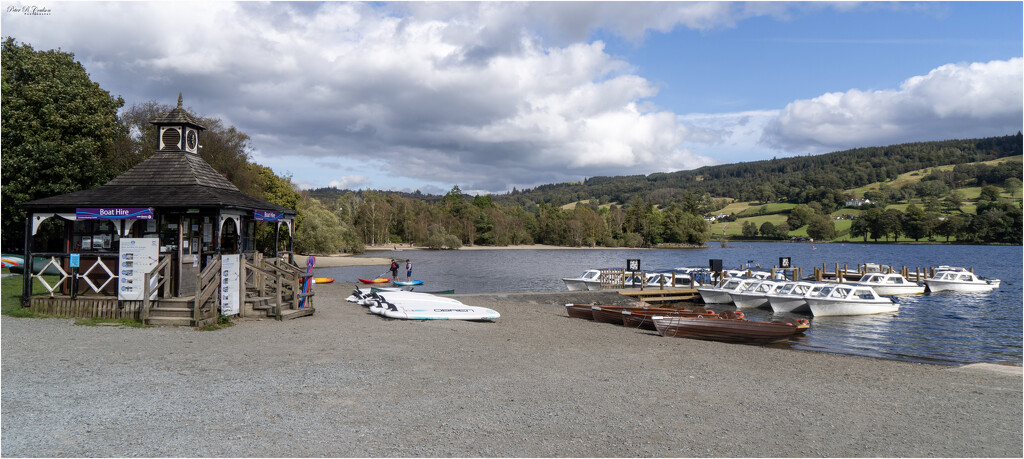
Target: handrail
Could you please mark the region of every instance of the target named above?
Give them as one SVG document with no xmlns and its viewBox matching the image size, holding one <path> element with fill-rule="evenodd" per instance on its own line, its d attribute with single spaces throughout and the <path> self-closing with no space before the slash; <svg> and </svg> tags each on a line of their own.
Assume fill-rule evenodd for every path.
<svg viewBox="0 0 1024 459">
<path fill-rule="evenodd" d="M 201 319 L 201 307 L 213 294 L 219 290 L 220 282 L 220 272 L 221 260 L 218 254 L 198 275 L 196 293 L 194 300 L 193 319 L 197 325 Z"/>
<path fill-rule="evenodd" d="M 300 299 L 311 295 L 301 293 L 301 286 L 304 279 L 312 275 L 284 259 L 255 255 L 252 262 L 247 259 L 244 264 L 246 283 L 246 288 L 255 288 L 262 295 L 271 294 L 273 298 L 273 314 L 280 320 L 282 309 L 297 309 Z M 291 294 L 285 305 L 285 294 Z"/>
<path fill-rule="evenodd" d="M 170 265 L 171 258 L 169 255 L 162 258 L 153 269 L 144 275 L 144 284 L 143 307 L 140 313 L 140 319 L 145 323 L 149 316 L 151 305 L 151 297 L 162 287 L 167 284 L 169 277 Z M 158 277 L 156 285 L 151 285 L 151 279 L 155 273 Z M 158 273 L 162 270 L 166 272 L 162 275 Z"/>
</svg>

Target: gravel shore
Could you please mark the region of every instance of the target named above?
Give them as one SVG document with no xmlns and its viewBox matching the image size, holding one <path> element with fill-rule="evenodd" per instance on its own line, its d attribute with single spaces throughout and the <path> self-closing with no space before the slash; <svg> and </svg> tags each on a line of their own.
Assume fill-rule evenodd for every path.
<svg viewBox="0 0 1024 459">
<path fill-rule="evenodd" d="M 386 320 L 344 300 L 353 284 L 316 285 L 315 315 L 288 321 L 240 320 L 231 328 L 210 332 L 181 328 L 76 327 L 69 319 L 2 319 L 2 456 L 133 456 L 302 457 L 459 456 L 747 457 L 812 456 L 1022 457 L 1022 380 L 1020 366 L 993 372 L 983 366 L 956 368 L 752 346 L 660 337 L 651 332 L 567 318 L 563 303 L 624 301 L 609 293 L 483 294 L 457 296 L 464 303 L 494 308 L 503 316 L 493 323 Z"/>
</svg>

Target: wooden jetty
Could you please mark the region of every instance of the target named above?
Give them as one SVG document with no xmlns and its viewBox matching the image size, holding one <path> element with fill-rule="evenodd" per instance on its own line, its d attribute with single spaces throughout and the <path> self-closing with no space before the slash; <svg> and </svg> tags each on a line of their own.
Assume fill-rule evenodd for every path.
<svg viewBox="0 0 1024 459">
<path fill-rule="evenodd" d="M 619 294 L 631 297 L 649 304 L 693 301 L 700 297 L 696 289 L 670 288 L 662 289 L 648 289 L 644 290 L 628 289 L 617 290 Z"/>
<path fill-rule="evenodd" d="M 821 268 L 815 267 L 812 277 L 813 280 L 821 282 L 854 282 L 858 281 L 865 275 L 869 273 L 880 272 L 885 274 L 897 272 L 909 281 L 922 281 L 935 275 L 936 267 L 914 267 L 913 270 L 907 266 L 903 266 L 898 270 L 891 266 L 872 264 L 868 264 L 858 265 L 855 269 L 851 270 L 848 265 L 844 264 L 840 267 L 839 263 L 835 263 L 832 271 L 828 271 L 828 266 L 824 263 Z M 969 268 L 968 270 L 973 273 L 975 269 Z"/>
</svg>

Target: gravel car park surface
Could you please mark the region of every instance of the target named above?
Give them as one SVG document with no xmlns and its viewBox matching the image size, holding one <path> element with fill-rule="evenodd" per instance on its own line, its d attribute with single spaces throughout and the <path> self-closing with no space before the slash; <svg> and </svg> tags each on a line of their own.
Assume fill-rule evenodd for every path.
<svg viewBox="0 0 1024 459">
<path fill-rule="evenodd" d="M 184 328 L 131 328 L 73 325 L 73 320 L 2 318 L 2 456 L 442 456 L 833 456 L 1022 457 L 1022 380 L 1020 367 L 972 366 L 957 368 L 763 347 L 661 337 L 652 332 L 568 318 L 562 303 L 625 303 L 630 300 L 611 293 L 507 294 L 458 295 L 463 303 L 496 309 L 503 317 L 493 322 L 386 320 L 344 300 L 353 284 L 316 285 L 315 315 L 288 321 L 241 319 L 234 326 L 213 332 Z"/>
</svg>

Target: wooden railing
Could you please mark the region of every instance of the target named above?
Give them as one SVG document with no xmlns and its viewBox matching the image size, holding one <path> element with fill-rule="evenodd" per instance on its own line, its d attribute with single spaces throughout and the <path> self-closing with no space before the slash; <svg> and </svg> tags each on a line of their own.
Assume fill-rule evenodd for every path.
<svg viewBox="0 0 1024 459">
<path fill-rule="evenodd" d="M 206 304 L 209 299 L 219 292 L 221 285 L 221 259 L 219 255 L 212 259 L 207 265 L 198 275 L 193 311 L 193 318 L 196 324 L 200 323 L 201 319 L 203 319 L 202 306 Z M 217 312 L 215 306 L 211 311 L 212 315 L 216 316 Z"/>
<path fill-rule="evenodd" d="M 310 275 L 297 266 L 282 258 L 267 258 L 255 253 L 254 256 L 245 258 L 245 288 L 257 291 L 261 295 L 273 295 L 274 311 L 275 316 L 278 320 L 282 319 L 282 309 L 298 309 L 301 298 L 306 298 L 306 307 L 311 306 L 312 293 L 303 293 L 301 288 L 303 283 Z"/>
<path fill-rule="evenodd" d="M 169 282 L 172 277 L 171 255 L 163 257 L 153 269 L 144 275 L 144 289 L 143 306 L 140 312 L 140 318 L 144 323 L 149 317 L 152 302 L 158 295 L 162 288 L 170 286 Z M 156 276 L 156 282 L 153 282 L 153 276 Z"/>
</svg>

